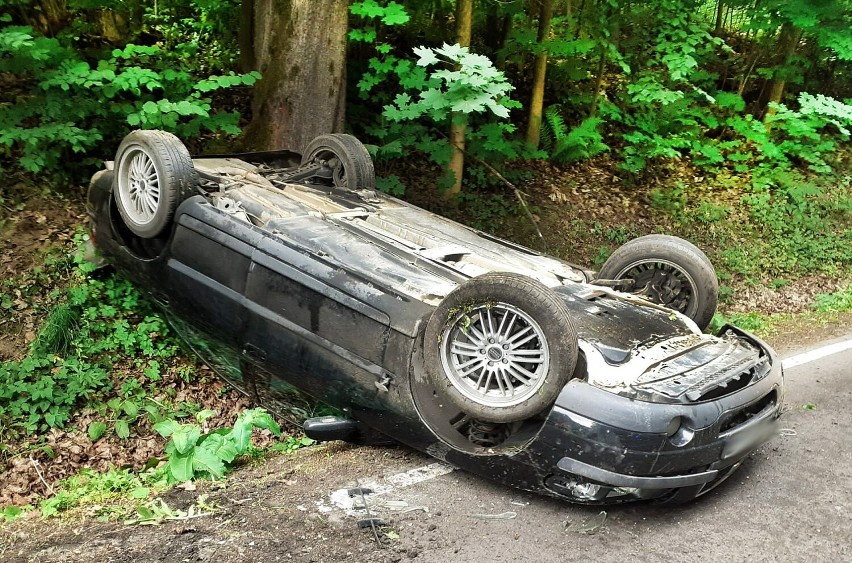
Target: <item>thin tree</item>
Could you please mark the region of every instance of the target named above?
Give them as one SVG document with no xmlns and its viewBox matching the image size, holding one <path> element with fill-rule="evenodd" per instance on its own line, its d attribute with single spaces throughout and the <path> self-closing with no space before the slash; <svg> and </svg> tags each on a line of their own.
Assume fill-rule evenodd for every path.
<svg viewBox="0 0 852 563">
<path fill-rule="evenodd" d="M 453 175 L 453 183 L 444 195 L 446 199 L 451 199 L 461 191 L 464 168 L 464 160 L 465 138 L 467 126 L 467 117 L 461 113 L 453 113 L 450 131 L 450 140 L 452 151 L 450 161 L 447 168 L 448 173 Z M 469 47 L 471 40 L 473 0 L 458 0 L 456 14 L 456 42 L 463 47 Z"/>
<path fill-rule="evenodd" d="M 546 74 L 548 54 L 547 50 L 543 48 L 543 44 L 549 34 L 553 11 L 553 0 L 539 0 L 538 31 L 537 35 L 538 51 L 535 61 L 532 90 L 526 139 L 529 144 L 536 148 L 539 147 Z"/>
<path fill-rule="evenodd" d="M 781 28 L 778 39 L 776 50 L 779 57 L 770 86 L 767 109 L 764 116 L 769 117 L 773 115 L 775 111 L 771 104 L 776 104 L 781 102 L 786 85 L 787 77 L 789 71 L 788 67 L 791 58 L 794 54 L 798 45 L 800 37 L 800 33 L 791 22 L 784 22 Z"/>
</svg>

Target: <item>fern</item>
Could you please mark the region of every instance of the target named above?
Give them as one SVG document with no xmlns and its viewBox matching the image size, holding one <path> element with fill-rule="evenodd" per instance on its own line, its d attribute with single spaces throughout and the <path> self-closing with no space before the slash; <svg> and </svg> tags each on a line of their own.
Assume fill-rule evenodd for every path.
<svg viewBox="0 0 852 563">
<path fill-rule="evenodd" d="M 562 114 L 562 107 L 559 105 L 552 105 L 545 109 L 540 142 L 542 148 L 550 155 L 561 140 L 569 133 Z"/>
<path fill-rule="evenodd" d="M 561 112 L 561 106 L 554 105 L 547 108 L 544 113 L 544 124 L 541 137 L 542 148 L 548 153 L 551 160 L 558 162 L 571 162 L 593 157 L 610 149 L 603 141 L 603 137 L 598 129 L 604 120 L 596 117 L 586 118 L 576 127 L 569 131 Z"/>
</svg>

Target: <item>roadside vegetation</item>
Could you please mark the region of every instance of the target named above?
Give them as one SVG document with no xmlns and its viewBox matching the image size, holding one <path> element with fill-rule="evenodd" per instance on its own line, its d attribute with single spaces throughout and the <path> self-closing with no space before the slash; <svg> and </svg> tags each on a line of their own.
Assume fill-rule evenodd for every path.
<svg viewBox="0 0 852 563">
<path fill-rule="evenodd" d="M 614 249 L 636 236 L 663 231 L 690 239 L 710 256 L 721 282 L 721 305 L 712 327 L 732 322 L 765 336 L 791 323 L 824 323 L 852 309 L 852 4 L 848 1 L 663 0 L 647 3 L 550 0 L 488 1 L 361 0 L 349 3 L 349 19 L 339 31 L 348 43 L 346 86 L 332 93 L 346 103 L 346 128 L 369 145 L 376 163 L 380 189 L 479 228 L 586 266 L 600 266 Z M 135 0 L 119 3 L 96 0 L 0 0 L 0 229 L 5 243 L 0 270 L 0 514 L 7 520 L 19 517 L 29 505 L 49 517 L 81 505 L 98 506 L 96 516 L 119 518 L 153 521 L 167 517 L 170 509 L 155 498 L 163 488 L 199 477 L 221 479 L 230 468 L 270 451 L 290 452 L 312 442 L 298 433 L 299 416 L 276 420 L 230 389 L 186 352 L 167 322 L 125 278 L 94 269 L 82 259 L 83 199 L 87 177 L 111 157 L 121 138 L 135 127 L 176 132 L 197 153 L 280 146 L 257 146 L 259 121 L 273 121 L 264 102 L 287 93 L 288 68 L 261 67 L 256 47 L 270 30 L 240 24 L 264 3 L 259 0 Z M 327 9 L 328 0 L 297 0 L 304 13 Z M 334 100 L 314 99 L 310 114 L 334 112 Z M 518 188 L 517 194 L 488 169 L 491 165 Z M 306 53 L 278 52 L 281 65 Z M 305 402 L 296 410 L 303 415 L 320 407 Z M 124 499 L 123 509 L 106 507 L 113 499 Z M 296 106 L 293 128 L 303 119 Z"/>
</svg>

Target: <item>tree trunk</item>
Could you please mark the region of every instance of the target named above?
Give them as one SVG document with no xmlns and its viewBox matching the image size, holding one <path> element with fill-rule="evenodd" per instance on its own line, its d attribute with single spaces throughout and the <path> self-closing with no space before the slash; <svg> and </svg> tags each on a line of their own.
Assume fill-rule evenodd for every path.
<svg viewBox="0 0 852 563">
<path fill-rule="evenodd" d="M 489 4 L 485 22 L 485 31 L 483 37 L 483 42 L 487 52 L 491 54 L 495 61 L 495 67 L 502 69 L 505 62 L 505 54 L 503 51 L 510 33 L 512 24 L 512 17 L 510 13 L 501 14 L 500 6 L 496 3 Z"/>
<path fill-rule="evenodd" d="M 799 39 L 799 31 L 789 22 L 785 22 L 782 27 L 779 36 L 776 50 L 779 55 L 779 61 L 776 65 L 776 69 L 771 82 L 765 118 L 773 115 L 776 111 L 768 104 L 775 103 L 780 103 L 782 99 L 789 70 L 786 68 L 798 45 Z"/>
<path fill-rule="evenodd" d="M 39 0 L 27 9 L 26 4 L 22 3 L 21 11 L 25 22 L 33 27 L 33 29 L 39 33 L 50 37 L 54 36 L 65 27 L 69 20 L 69 15 L 66 3 L 66 0 Z"/>
<path fill-rule="evenodd" d="M 548 53 L 545 49 L 541 49 L 542 44 L 549 34 L 553 10 L 553 0 L 541 0 L 540 5 L 537 40 L 540 50 L 535 60 L 531 100 L 530 105 L 528 126 L 526 136 L 527 142 L 535 148 L 539 147 L 546 73 Z"/>
<path fill-rule="evenodd" d="M 123 40 L 128 41 L 128 36 L 132 35 L 128 27 L 128 19 L 126 15 L 110 9 L 99 9 L 92 19 L 96 22 L 99 28 L 101 36 L 105 38 L 110 44 L 117 44 Z"/>
<path fill-rule="evenodd" d="M 715 27 L 714 32 L 716 35 L 720 35 L 724 27 L 724 14 L 725 8 L 724 4 L 722 0 L 718 0 L 717 6 Z"/>
<path fill-rule="evenodd" d="M 600 97 L 601 97 L 604 77 L 604 73 L 606 69 L 606 64 L 608 52 L 607 51 L 606 46 L 601 46 L 601 51 L 597 67 L 596 76 L 589 113 L 590 117 L 595 115 L 597 111 Z"/>
<path fill-rule="evenodd" d="M 254 49 L 254 0 L 243 0 L 241 4 L 240 19 L 240 26 L 238 34 L 238 43 L 240 50 L 240 64 L 242 72 L 249 72 L 256 69 L 256 65 Z"/>
<path fill-rule="evenodd" d="M 264 76 L 255 87 L 252 108 L 252 120 L 243 135 L 244 148 L 263 150 L 285 148 L 301 152 L 317 135 L 343 131 L 345 111 L 345 72 L 348 5 L 347 0 L 254 0 L 253 21 L 254 34 L 253 49 L 254 67 Z"/>
<path fill-rule="evenodd" d="M 451 158 L 447 168 L 448 173 L 452 175 L 453 183 L 444 194 L 446 199 L 451 199 L 461 191 L 464 167 L 464 154 L 467 120 L 465 114 L 453 114 L 450 132 L 450 141 L 452 148 Z M 458 0 L 456 15 L 456 38 L 459 45 L 469 48 L 471 37 L 473 0 Z"/>
</svg>

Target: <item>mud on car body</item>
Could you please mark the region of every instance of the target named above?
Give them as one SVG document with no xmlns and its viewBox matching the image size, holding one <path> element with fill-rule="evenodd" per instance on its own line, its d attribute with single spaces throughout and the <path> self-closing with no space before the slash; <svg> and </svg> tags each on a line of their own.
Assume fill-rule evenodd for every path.
<svg viewBox="0 0 852 563">
<path fill-rule="evenodd" d="M 340 408 L 346 416 L 308 419 L 304 431 L 316 439 L 342 439 L 358 443 L 401 442 L 453 465 L 510 486 L 583 503 L 607 503 L 646 499 L 672 503 L 687 501 L 714 488 L 773 433 L 782 400 L 782 369 L 768 345 L 742 330 L 727 325 L 715 335 L 703 334 L 715 310 L 718 287 L 714 270 L 702 252 L 684 240 L 659 234 L 635 239 L 616 251 L 597 274 L 461 225 L 375 191 L 373 165 L 363 145 L 349 135 L 322 135 L 301 154 L 285 151 L 192 158 L 177 137 L 159 131 L 135 131 L 123 140 L 114 161 L 93 177 L 87 202 L 97 249 L 160 305 L 178 331 L 218 374 L 271 410 L 286 410 L 293 389 Z"/>
</svg>

